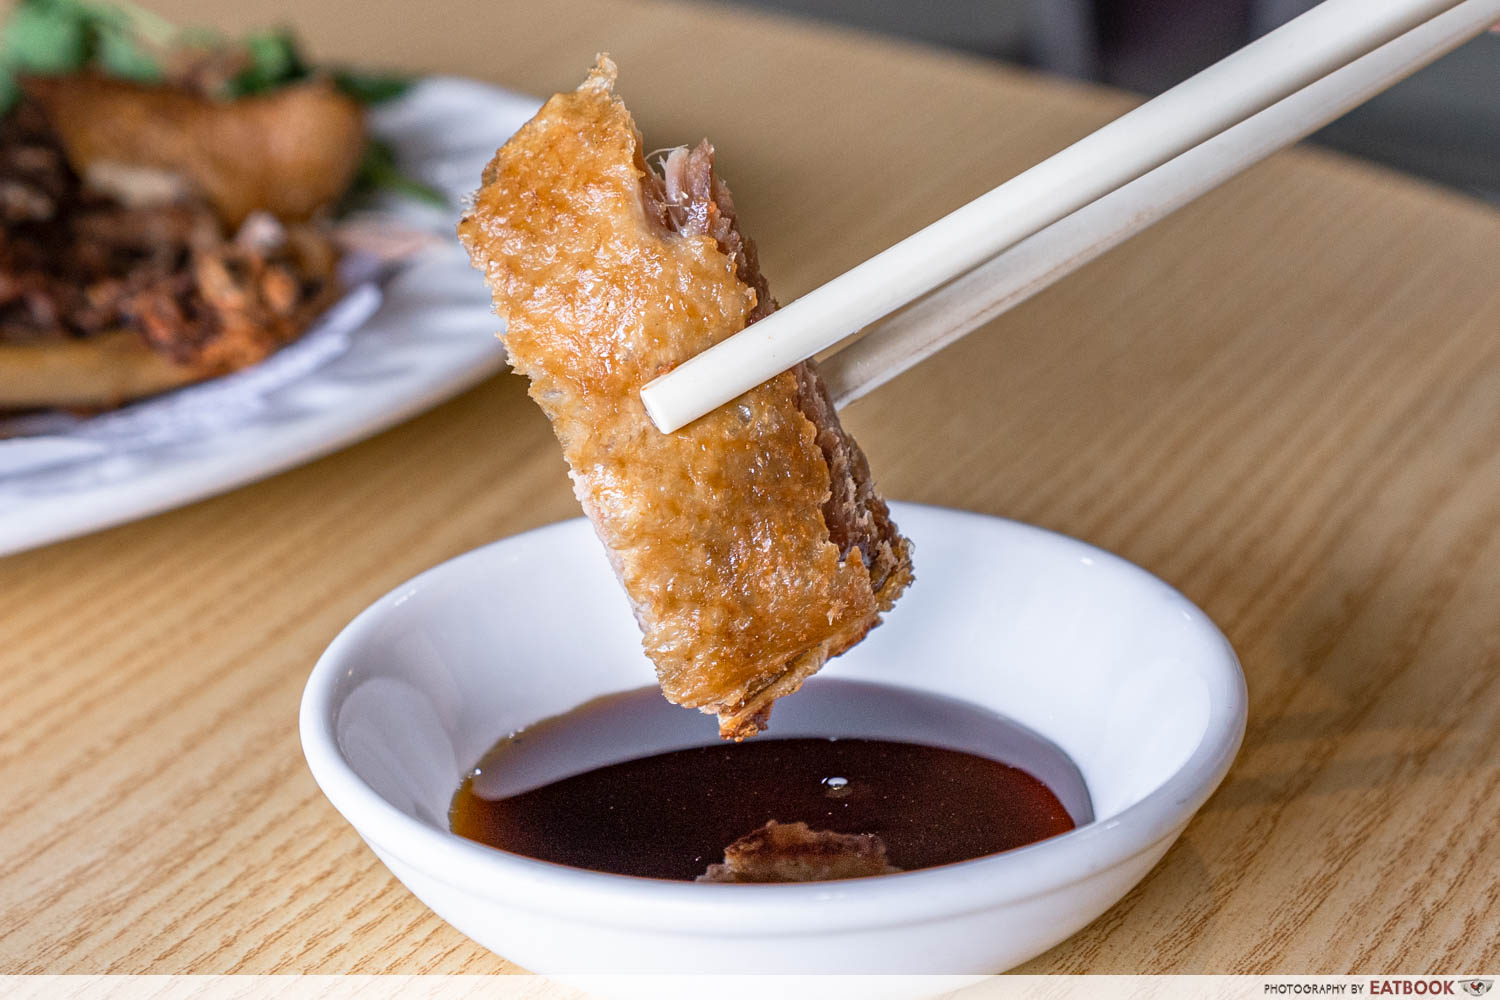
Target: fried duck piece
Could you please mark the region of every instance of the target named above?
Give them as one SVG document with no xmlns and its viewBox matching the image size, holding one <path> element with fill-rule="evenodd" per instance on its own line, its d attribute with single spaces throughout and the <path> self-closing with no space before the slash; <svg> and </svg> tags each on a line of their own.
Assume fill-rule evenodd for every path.
<svg viewBox="0 0 1500 1000">
<path fill-rule="evenodd" d="M 41 104 L 57 129 L 72 165 L 92 184 L 128 200 L 163 200 L 187 191 L 203 196 L 231 230 L 255 212 L 267 212 L 286 222 L 303 221 L 333 203 L 348 189 L 364 151 L 366 134 L 362 108 L 327 80 L 313 79 L 285 86 L 272 92 L 231 101 L 217 100 L 183 87 L 151 86 L 86 73 L 52 77 L 29 77 L 22 82 L 27 96 Z"/>
<path fill-rule="evenodd" d="M 209 203 L 192 196 L 136 208 L 89 188 L 70 166 L 55 131 L 38 104 L 24 101 L 0 121 L 0 410 L 42 406 L 105 407 L 242 368 L 256 362 L 298 337 L 337 293 L 337 249 L 326 232 L 315 224 L 285 224 L 259 212 L 227 235 Z"/>
<path fill-rule="evenodd" d="M 494 157 L 459 232 L 507 324 L 505 341 L 513 367 L 530 378 L 530 393 L 551 420 L 571 470 L 576 495 L 596 529 L 630 598 L 664 694 L 670 701 L 718 715 L 721 737 L 743 740 L 765 727 L 773 700 L 793 692 L 826 661 L 860 641 L 911 580 L 910 549 L 874 490 L 865 457 L 841 427 L 815 367 L 809 363 L 782 374 L 670 436 L 654 429 L 638 397 L 640 386 L 775 309 L 751 243 L 739 233 L 730 193 L 712 171 L 713 150 L 707 143 L 669 156 L 663 176 L 647 166 L 632 116 L 613 94 L 616 67 L 603 57 L 578 91 L 555 96 Z"/>
<path fill-rule="evenodd" d="M 775 883 L 823 881 L 891 874 L 903 870 L 888 863 L 885 844 L 872 834 L 845 834 L 811 829 L 803 822 L 784 824 L 773 821 L 728 845 L 723 863 L 710 865 L 697 882 L 726 883 Z"/>
</svg>

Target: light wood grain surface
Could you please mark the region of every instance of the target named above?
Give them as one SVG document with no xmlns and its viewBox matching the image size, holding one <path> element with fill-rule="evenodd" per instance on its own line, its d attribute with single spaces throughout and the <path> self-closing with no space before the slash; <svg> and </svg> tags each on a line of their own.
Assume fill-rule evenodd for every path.
<svg viewBox="0 0 1500 1000">
<path fill-rule="evenodd" d="M 1030 972 L 1474 972 L 1500 963 L 1500 212 L 1459 196 L 1322 153 L 1280 155 L 847 411 L 887 495 L 1017 517 L 1103 545 L 1167 578 L 1220 622 L 1244 660 L 1252 700 L 1247 740 L 1230 777 L 1150 878 L 1090 928 L 1024 967 Z M 467 548 L 576 513 L 557 447 L 519 379 L 506 374 L 380 437 L 269 481 L 133 525 L 0 561 L 0 972 L 501 971 L 515 969 L 443 924 L 397 884 L 317 791 L 301 759 L 295 728 L 299 690 L 317 654 L 352 614 L 399 581 Z M 666 145 L 710 135 L 782 300 L 804 291 L 1119 113 L 1130 99 L 926 49 L 720 8 L 588 0 L 417 4 L 309 3 L 294 18 L 319 56 L 480 77 L 539 94 L 574 85 L 598 48 L 612 51 L 649 144 Z M 290 6 L 175 0 L 154 5 L 170 15 L 241 27 L 289 17 Z"/>
</svg>

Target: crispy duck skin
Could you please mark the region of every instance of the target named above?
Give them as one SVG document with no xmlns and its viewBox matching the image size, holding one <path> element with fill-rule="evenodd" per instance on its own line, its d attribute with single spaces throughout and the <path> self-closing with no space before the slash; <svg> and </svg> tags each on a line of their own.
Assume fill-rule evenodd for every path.
<svg viewBox="0 0 1500 1000">
<path fill-rule="evenodd" d="M 366 134 L 362 107 L 321 78 L 284 86 L 271 93 L 224 102 L 184 88 L 148 86 L 86 73 L 23 79 L 23 91 L 46 110 L 75 169 L 91 181 L 126 187 L 148 183 L 155 187 L 179 180 L 211 203 L 224 225 L 233 231 L 254 211 L 266 211 L 285 222 L 302 221 L 337 201 L 348 188 L 365 148 Z"/>
<path fill-rule="evenodd" d="M 593 522 L 631 601 L 666 698 L 718 716 L 721 736 L 740 740 L 764 729 L 773 700 L 793 692 L 828 659 L 860 641 L 911 580 L 910 549 L 874 490 L 864 456 L 841 428 L 814 366 L 804 363 L 670 436 L 656 431 L 638 398 L 641 385 L 775 309 L 750 243 L 740 235 L 728 191 L 713 173 L 708 143 L 671 154 L 660 176 L 644 162 L 640 134 L 613 88 L 616 68 L 604 57 L 578 91 L 557 95 L 496 154 L 459 232 L 507 322 L 506 348 L 562 443 L 578 499 Z"/>
</svg>

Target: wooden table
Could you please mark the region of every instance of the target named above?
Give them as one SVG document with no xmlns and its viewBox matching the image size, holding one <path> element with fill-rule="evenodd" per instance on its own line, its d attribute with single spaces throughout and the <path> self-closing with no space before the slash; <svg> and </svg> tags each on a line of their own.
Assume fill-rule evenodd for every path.
<svg viewBox="0 0 1500 1000">
<path fill-rule="evenodd" d="M 1474 972 L 1500 965 L 1500 212 L 1453 193 L 1307 149 L 1277 157 L 853 407 L 846 414 L 888 495 L 1016 517 L 1096 542 L 1157 572 L 1209 611 L 1242 655 L 1252 699 L 1248 736 L 1230 777 L 1150 878 L 1086 931 L 1024 967 L 1031 972 Z M 504 971 L 514 969 L 440 922 L 390 876 L 316 790 L 297 746 L 296 704 L 312 661 L 348 618 L 395 583 L 467 548 L 576 513 L 557 447 L 519 379 L 505 374 L 404 426 L 311 465 L 187 509 L 0 562 L 0 971 L 118 972 Z M 790 299 L 1120 113 L 1129 98 L 925 48 L 722 8 L 588 0 L 427 5 L 377 0 L 357 5 L 310 4 L 298 23 L 319 56 L 478 76 L 538 95 L 575 84 L 598 48 L 611 50 L 650 145 L 712 137 L 779 296 Z M 278 19 L 274 5 L 174 0 L 154 7 L 236 28 Z"/>
</svg>

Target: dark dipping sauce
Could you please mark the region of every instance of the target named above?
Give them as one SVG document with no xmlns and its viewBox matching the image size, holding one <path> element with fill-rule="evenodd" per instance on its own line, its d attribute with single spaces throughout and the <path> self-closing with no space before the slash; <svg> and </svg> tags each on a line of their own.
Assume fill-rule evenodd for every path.
<svg viewBox="0 0 1500 1000">
<path fill-rule="evenodd" d="M 712 863 L 723 861 L 726 846 L 772 820 L 784 823 L 805 822 L 814 830 L 879 836 L 891 864 L 908 871 L 963 861 L 1026 845 L 1074 829 L 1074 821 L 1052 790 L 1028 772 L 970 753 L 911 743 L 859 738 L 758 738 L 749 742 L 682 749 L 601 767 L 504 798 L 486 799 L 474 793 L 472 777 L 466 779 L 452 802 L 451 829 L 463 837 L 532 858 L 595 871 L 674 880 L 694 880 Z"/>
</svg>

